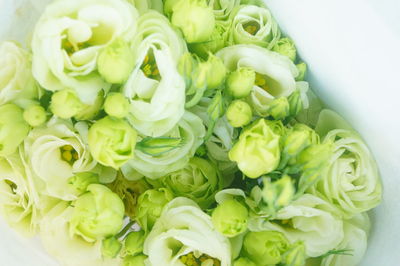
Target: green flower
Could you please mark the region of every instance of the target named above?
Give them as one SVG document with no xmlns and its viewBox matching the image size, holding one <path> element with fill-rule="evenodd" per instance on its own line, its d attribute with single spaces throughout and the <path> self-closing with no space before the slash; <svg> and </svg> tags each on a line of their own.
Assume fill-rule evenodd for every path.
<svg viewBox="0 0 400 266">
<path fill-rule="evenodd" d="M 117 169 L 131 159 L 134 155 L 137 133 L 128 123 L 120 119 L 115 119 L 108 116 L 97 121 L 90 127 L 88 135 L 88 142 L 91 154 L 98 162 L 106 166 L 109 166 Z"/>
<path fill-rule="evenodd" d="M 212 8 L 208 6 L 206 0 L 183 0 L 177 2 L 172 9 L 172 14 L 171 21 L 173 25 L 177 27 L 182 31 L 185 38 L 188 43 L 204 42 L 208 40 L 212 34 L 215 26 L 215 19 Z M 203 23 L 206 21 L 208 23 Z"/>
<path fill-rule="evenodd" d="M 210 5 L 212 5 L 214 11 L 214 15 L 218 22 L 219 21 L 223 21 L 227 20 L 236 7 L 240 5 L 241 0 L 233 0 L 229 1 L 221 0 L 209 0 Z"/>
<path fill-rule="evenodd" d="M 129 256 L 128 256 L 124 258 L 122 266 L 145 266 L 145 262 L 147 258 L 147 256 L 143 255 Z"/>
<path fill-rule="evenodd" d="M 79 195 L 84 193 L 88 190 L 87 189 L 90 184 L 95 184 L 99 183 L 99 177 L 97 174 L 90 172 L 81 172 L 83 173 L 78 173 L 72 177 L 70 178 L 68 183 L 76 190 Z"/>
<path fill-rule="evenodd" d="M 60 118 L 68 119 L 78 114 L 84 109 L 84 104 L 80 100 L 75 91 L 71 90 L 62 90 L 55 92 L 52 96 L 51 101 L 50 108 L 54 115 Z"/>
<path fill-rule="evenodd" d="M 252 90 L 254 85 L 255 85 L 255 72 L 253 69 L 244 67 L 245 68 L 239 68 L 236 70 L 230 73 L 227 80 L 227 89 L 230 95 L 231 95 L 235 98 L 243 98 L 248 96 Z"/>
<path fill-rule="evenodd" d="M 47 115 L 45 110 L 42 106 L 35 104 L 33 104 L 26 108 L 23 114 L 23 117 L 24 119 L 30 126 L 35 127 L 39 126 L 45 123 L 47 119 Z"/>
<path fill-rule="evenodd" d="M 281 34 L 278 26 L 276 22 L 273 18 L 269 10 L 263 7 L 259 7 L 254 5 L 243 5 L 233 14 L 230 39 L 233 44 L 253 44 L 270 49 L 274 46 L 279 39 Z"/>
<path fill-rule="evenodd" d="M 307 64 L 303 62 L 296 65 L 296 66 L 299 72 L 298 76 L 296 77 L 296 81 L 303 81 L 305 78 L 305 76 L 307 72 Z"/>
<path fill-rule="evenodd" d="M 227 118 L 229 123 L 234 127 L 243 127 L 250 123 L 253 117 L 251 108 L 247 102 L 240 100 L 234 100 L 229 106 L 226 112 L 226 116 Z"/>
<path fill-rule="evenodd" d="M 305 246 L 303 242 L 296 242 L 295 244 L 290 247 L 288 251 L 283 255 L 283 261 L 286 266 L 304 266 L 306 262 Z"/>
<path fill-rule="evenodd" d="M 18 146 L 19 146 L 28 134 L 30 129 L 29 125 L 25 121 L 23 117 L 23 110 L 17 106 L 13 104 L 7 104 L 0 106 L 0 156 L 6 156 L 10 155 L 16 151 Z"/>
<path fill-rule="evenodd" d="M 262 175 L 267 174 L 276 169 L 280 160 L 280 150 L 279 146 L 280 136 L 274 133 L 267 123 L 265 119 L 259 119 L 241 133 L 239 140 L 229 152 L 229 158 L 233 161 L 237 162 L 239 169 L 247 176 L 251 178 L 257 178 Z"/>
<path fill-rule="evenodd" d="M 124 206 L 122 200 L 114 193 L 105 186 L 98 184 L 92 184 L 87 187 L 88 192 L 80 196 L 74 203 L 74 209 L 70 224 L 70 234 L 76 234 L 82 237 L 87 241 L 94 241 L 117 234 L 121 229 L 123 225 L 124 211 Z"/>
<path fill-rule="evenodd" d="M 289 243 L 285 236 L 282 233 L 273 231 L 262 231 L 260 232 L 251 232 L 247 233 L 244 239 L 243 246 L 243 253 L 258 265 L 273 265 L 278 264 L 282 262 L 282 255 L 286 252 L 289 247 Z"/>
<path fill-rule="evenodd" d="M 268 112 L 274 119 L 278 120 L 283 119 L 289 115 L 290 107 L 288 100 L 286 97 L 282 97 L 280 98 L 274 99 L 270 104 L 270 106 L 268 110 Z"/>
<path fill-rule="evenodd" d="M 126 237 L 124 241 L 124 248 L 122 252 L 122 257 L 129 256 L 135 256 L 140 254 L 143 250 L 143 245 L 146 237 L 145 233 L 142 229 L 141 231 L 133 231 L 129 233 Z"/>
<path fill-rule="evenodd" d="M 257 266 L 253 261 L 245 257 L 240 257 L 239 259 L 235 260 L 234 264 L 232 265 L 235 266 Z"/>
<path fill-rule="evenodd" d="M 181 196 L 189 198 L 195 201 L 203 208 L 208 208 L 214 201 L 215 194 L 222 186 L 222 182 L 220 174 L 215 165 L 204 159 L 196 157 L 193 157 L 186 166 L 182 169 L 169 174 L 163 179 L 163 184 L 173 192 L 175 196 Z"/>
<path fill-rule="evenodd" d="M 127 116 L 129 112 L 130 105 L 128 99 L 124 97 L 125 96 L 120 93 L 112 93 L 108 94 L 104 104 L 104 109 L 107 114 L 114 117 L 119 118 L 123 118 Z"/>
<path fill-rule="evenodd" d="M 99 113 L 103 106 L 104 100 L 104 90 L 100 91 L 95 100 L 93 104 L 84 104 L 81 110 L 75 115 L 74 116 L 75 119 L 80 120 L 91 120 L 95 118 Z"/>
<path fill-rule="evenodd" d="M 49 3 L 35 27 L 32 40 L 33 62 L 32 71 L 35 78 L 44 89 L 54 92 L 67 89 L 72 89 L 84 104 L 93 104 L 99 92 L 103 89 L 109 89 L 110 85 L 102 77 L 98 71 L 97 65 L 101 51 L 118 39 L 129 41 L 136 35 L 138 14 L 137 10 L 127 1 L 114 1 L 104 0 L 100 2 L 73 0 L 64 0 Z M 100 71 L 104 73 L 103 57 L 100 63 Z M 107 68 L 116 63 L 108 60 Z M 118 68 L 112 75 L 119 74 Z M 106 16 L 99 14 L 108 14 Z"/>
<path fill-rule="evenodd" d="M 154 224 L 160 216 L 164 206 L 173 199 L 173 195 L 171 191 L 165 188 L 161 188 L 155 189 L 148 190 L 139 196 L 137 206 L 137 220 L 142 229 L 146 232 L 150 231 Z"/>
<path fill-rule="evenodd" d="M 210 89 L 214 89 L 220 87 L 225 80 L 227 72 L 225 65 L 219 57 L 217 57 L 210 53 L 207 60 L 207 64 L 209 64 L 209 70 L 207 78 L 207 88 Z"/>
<path fill-rule="evenodd" d="M 247 208 L 237 201 L 233 199 L 231 200 L 226 200 L 219 204 L 217 208 L 213 211 L 212 216 L 212 221 L 216 229 L 222 234 L 228 237 L 234 237 L 246 231 L 247 229 L 248 212 Z"/>
<path fill-rule="evenodd" d="M 202 211 L 195 202 L 186 198 L 176 198 L 165 206 L 161 216 L 157 220 L 145 241 L 144 246 L 144 254 L 148 255 L 148 263 L 152 265 L 197 265 L 194 263 L 204 261 L 204 265 L 217 265 L 226 266 L 231 265 L 231 248 L 228 239 L 215 230 L 211 221 L 211 217 Z"/>
<path fill-rule="evenodd" d="M 294 127 L 289 130 L 283 140 L 283 154 L 291 158 L 297 155 L 301 152 L 306 148 L 312 144 L 319 144 L 319 137 L 314 130 L 303 124 L 297 123 Z"/>
<path fill-rule="evenodd" d="M 294 197 L 295 193 L 295 188 L 292 179 L 286 175 L 276 181 L 272 183 L 270 179 L 264 179 L 264 186 L 262 194 L 264 200 L 267 204 L 271 211 L 271 214 L 274 215 L 276 211 L 290 204 Z"/>
<path fill-rule="evenodd" d="M 289 38 L 283 38 L 279 40 L 272 49 L 272 50 L 281 54 L 288 57 L 290 60 L 295 61 L 296 59 L 297 53 L 295 45 L 293 41 Z"/>
<path fill-rule="evenodd" d="M 97 62 L 97 67 L 100 74 L 108 83 L 121 84 L 127 80 L 135 65 L 134 56 L 133 52 L 129 46 L 127 42 L 122 39 L 116 39 L 115 41 L 109 44 L 100 51 L 99 56 Z"/>
<path fill-rule="evenodd" d="M 105 239 L 102 241 L 102 249 L 101 247 L 102 256 L 105 258 L 115 258 L 119 253 L 121 251 L 122 245 L 120 241 L 114 237 L 110 237 Z"/>
</svg>

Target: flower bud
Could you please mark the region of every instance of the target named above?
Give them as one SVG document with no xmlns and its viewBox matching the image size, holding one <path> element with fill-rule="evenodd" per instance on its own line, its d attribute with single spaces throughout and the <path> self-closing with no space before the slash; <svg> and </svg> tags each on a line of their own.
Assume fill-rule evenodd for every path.
<svg viewBox="0 0 400 266">
<path fill-rule="evenodd" d="M 189 43 L 203 42 L 208 40 L 211 36 L 214 30 L 215 24 L 215 19 L 213 9 L 206 4 L 208 3 L 204 0 L 184 0 L 182 1 L 178 1 L 173 7 L 173 11 L 171 21 L 173 25 L 181 29 L 186 40 Z"/>
<path fill-rule="evenodd" d="M 249 259 L 245 257 L 240 257 L 240 258 L 234 261 L 233 266 L 257 266 L 254 262 Z"/>
<path fill-rule="evenodd" d="M 253 88 L 255 83 L 255 79 L 256 75 L 254 70 L 250 68 L 246 68 L 244 67 L 238 69 L 231 73 L 229 75 L 227 79 L 227 89 L 228 91 L 233 97 L 238 99 L 246 97 L 250 94 Z"/>
<path fill-rule="evenodd" d="M 248 216 L 248 212 L 247 208 L 237 201 L 233 199 L 229 200 L 226 200 L 219 204 L 217 208 L 213 211 L 212 216 L 212 221 L 217 231 L 224 235 L 228 237 L 234 237 L 246 231 L 247 229 Z"/>
<path fill-rule="evenodd" d="M 293 41 L 294 40 L 292 40 L 288 38 L 282 38 L 277 42 L 273 48 L 273 52 L 274 51 L 288 57 L 290 60 L 294 61 L 296 60 L 296 56 L 297 54 L 295 45 Z"/>
<path fill-rule="evenodd" d="M 97 96 L 93 104 L 87 105 L 89 104 L 85 104 L 81 110 L 73 117 L 77 119 L 78 120 L 90 120 L 94 118 L 99 112 L 103 106 L 104 100 L 104 92 L 102 89 Z"/>
<path fill-rule="evenodd" d="M 39 126 L 46 122 L 47 118 L 47 115 L 45 110 L 42 106 L 34 104 L 32 105 L 31 105 L 24 111 L 23 116 L 24 119 L 30 126 L 35 127 Z"/>
<path fill-rule="evenodd" d="M 0 156 L 6 156 L 10 155 L 15 152 L 20 144 L 25 138 L 28 134 L 30 129 L 29 125 L 26 123 L 23 117 L 23 110 L 17 106 L 13 104 L 7 104 L 0 106 Z"/>
<path fill-rule="evenodd" d="M 274 265 L 278 264 L 282 262 L 282 257 L 283 253 L 287 250 L 289 245 L 288 241 L 285 236 L 281 233 L 276 231 L 264 231 L 260 232 L 250 232 L 245 236 L 243 244 L 243 251 L 244 255 L 250 258 L 254 261 L 256 265 Z"/>
<path fill-rule="evenodd" d="M 228 120 L 229 123 L 234 127 L 243 127 L 250 123 L 252 119 L 252 111 L 250 105 L 244 101 L 240 100 L 234 100 L 229 106 L 226 112 L 226 116 Z"/>
<path fill-rule="evenodd" d="M 107 46 L 100 52 L 97 62 L 98 70 L 101 76 L 109 83 L 117 84 L 121 84 L 125 82 L 128 78 L 132 71 L 134 67 L 135 63 L 133 52 L 129 46 L 123 39 L 118 39 L 113 42 Z"/>
<path fill-rule="evenodd" d="M 208 66 L 209 64 L 209 69 L 207 77 L 207 88 L 209 89 L 213 89 L 217 88 L 222 84 L 226 77 L 227 70 L 223 62 L 220 58 L 213 55 L 214 54 L 209 54 L 209 55 L 207 62 Z"/>
<path fill-rule="evenodd" d="M 78 194 L 82 194 L 87 191 L 87 189 L 90 184 L 94 184 L 99 183 L 99 177 L 97 174 L 90 172 L 81 172 L 83 173 L 78 173 L 74 176 L 70 178 L 68 183 L 74 187 L 77 192 L 78 190 Z"/>
<path fill-rule="evenodd" d="M 199 43 L 195 43 L 189 44 L 189 50 L 195 53 L 202 58 L 207 58 L 208 54 L 210 53 L 214 53 L 218 51 L 226 46 L 227 39 L 229 31 L 223 22 L 216 21 L 216 25 L 212 34 L 210 37 L 210 39 L 204 42 Z"/>
<path fill-rule="evenodd" d="M 268 111 L 269 113 L 274 119 L 279 120 L 283 119 L 289 115 L 290 106 L 289 105 L 288 99 L 286 97 L 282 97 L 272 101 L 272 103 L 271 103 Z"/>
<path fill-rule="evenodd" d="M 132 256 L 128 256 L 124 258 L 122 266 L 145 266 L 145 261 L 147 258 L 147 256 L 143 255 Z"/>
<path fill-rule="evenodd" d="M 285 253 L 283 256 L 283 262 L 285 266 L 301 266 L 305 265 L 306 259 L 305 246 L 303 242 L 297 242 L 291 247 Z"/>
<path fill-rule="evenodd" d="M 220 91 L 218 91 L 214 97 L 207 110 L 207 112 L 212 121 L 216 121 L 218 119 L 223 115 L 224 111 L 224 107 L 222 95 Z"/>
<path fill-rule="evenodd" d="M 126 117 L 129 112 L 130 104 L 128 100 L 123 94 L 119 93 L 112 93 L 108 95 L 107 96 L 104 105 L 105 112 L 109 115 L 118 118 L 122 118 Z"/>
<path fill-rule="evenodd" d="M 65 90 L 58 91 L 53 94 L 52 97 L 51 101 L 50 108 L 54 115 L 58 116 L 59 118 L 68 119 L 76 115 L 83 109 L 84 105 L 74 91 L 65 89 Z"/>
<path fill-rule="evenodd" d="M 262 194 L 264 201 L 266 202 L 272 213 L 270 214 L 275 214 L 277 210 L 286 206 L 290 204 L 293 199 L 295 192 L 295 188 L 292 179 L 287 175 L 274 182 L 267 178 L 264 179 L 264 186 Z"/>
<path fill-rule="evenodd" d="M 143 252 L 143 246 L 145 239 L 145 234 L 143 230 L 139 231 L 135 231 L 131 232 L 126 236 L 125 241 L 123 253 L 123 256 L 134 256 L 139 254 Z"/>
<path fill-rule="evenodd" d="M 285 154 L 291 157 L 295 156 L 311 144 L 315 144 L 319 143 L 319 137 L 315 131 L 307 126 L 303 124 L 297 123 L 289 132 L 283 141 L 284 151 Z"/>
<path fill-rule="evenodd" d="M 182 55 L 179 61 L 178 66 L 178 70 L 180 74 L 184 77 L 186 85 L 186 87 L 190 87 L 192 82 L 192 75 L 195 69 L 197 68 L 198 62 L 192 55 L 191 53 L 187 52 L 186 53 Z"/>
<path fill-rule="evenodd" d="M 124 211 L 124 205 L 122 201 L 118 196 L 105 186 L 98 184 L 90 184 L 87 189 L 88 192 L 80 196 L 74 203 L 74 210 L 70 222 L 70 231 L 71 235 L 77 234 L 89 242 L 98 240 L 115 235 L 120 231 L 123 225 Z"/>
<path fill-rule="evenodd" d="M 107 238 L 102 241 L 102 245 L 101 250 L 103 258 L 115 258 L 119 253 L 122 247 L 122 245 L 120 241 L 114 237 L 109 237 L 111 238 Z"/>
<path fill-rule="evenodd" d="M 307 73 L 307 64 L 303 62 L 296 65 L 296 66 L 298 70 L 299 73 L 297 77 L 296 76 L 296 81 L 304 81 L 306 73 Z"/>
<path fill-rule="evenodd" d="M 158 189 L 154 189 L 148 190 L 144 193 L 140 195 L 138 199 L 137 212 L 137 220 L 142 229 L 146 232 L 150 231 L 156 221 L 160 216 L 163 208 L 167 203 L 173 199 L 173 195 L 171 191 L 165 188 L 160 188 Z"/>
<path fill-rule="evenodd" d="M 288 97 L 289 107 L 289 115 L 294 117 L 295 116 L 300 113 L 303 109 L 303 101 L 301 98 L 301 94 L 300 90 L 296 90 Z"/>
</svg>

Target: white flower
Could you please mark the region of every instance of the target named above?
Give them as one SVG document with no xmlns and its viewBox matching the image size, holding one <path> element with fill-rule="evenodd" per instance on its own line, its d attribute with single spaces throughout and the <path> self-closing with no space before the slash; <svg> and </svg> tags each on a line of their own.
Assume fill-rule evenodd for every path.
<svg viewBox="0 0 400 266">
<path fill-rule="evenodd" d="M 69 185 L 69 180 L 75 173 L 91 171 L 96 166 L 96 162 L 91 156 L 86 145 L 79 134 L 75 132 L 72 124 L 59 120 L 52 119 L 47 125 L 47 127 L 33 129 L 25 140 L 25 156 L 36 177 L 44 183 L 45 189 L 42 193 L 54 197 L 69 201 L 75 199 L 79 192 Z"/>
<path fill-rule="evenodd" d="M 135 59 L 137 63 L 131 75 L 123 89 L 123 93 L 130 101 L 131 105 L 128 117 L 129 122 L 143 135 L 155 137 L 162 136 L 173 128 L 181 118 L 184 112 L 185 96 L 185 82 L 178 72 L 177 65 L 180 57 L 186 50 L 186 46 L 183 40 L 171 26 L 166 18 L 160 14 L 154 11 L 149 11 L 140 18 L 139 23 L 138 33 L 133 41 L 132 48 L 135 52 Z"/>
<path fill-rule="evenodd" d="M 248 99 L 257 113 L 260 115 L 265 115 L 269 108 L 269 104 L 275 99 L 282 97 L 287 97 L 295 91 L 296 87 L 296 83 L 295 78 L 298 74 L 298 70 L 291 60 L 286 57 L 279 54 L 254 45 L 235 45 L 223 49 L 218 52 L 217 56 L 221 57 L 229 71 L 233 71 L 240 67 L 245 67 L 253 69 L 256 73 L 256 78 L 255 85 Z"/>
<path fill-rule="evenodd" d="M 195 202 L 186 198 L 176 198 L 165 206 L 162 214 L 155 224 L 147 238 L 144 245 L 144 252 L 148 257 L 148 261 L 149 265 L 183 266 L 186 259 L 192 256 L 205 258 L 209 263 L 204 265 L 214 265 L 215 260 L 219 261 L 221 266 L 226 266 L 231 265 L 231 255 L 230 244 L 227 238 L 218 233 L 213 227 L 211 217 L 202 211 Z"/>
<path fill-rule="evenodd" d="M 0 105 L 21 98 L 29 99 L 38 97 L 39 90 L 33 78 L 31 71 L 31 55 L 17 44 L 9 41 L 0 43 Z"/>
<path fill-rule="evenodd" d="M 69 266 L 119 266 L 121 262 L 120 258 L 112 259 L 103 259 L 101 253 L 101 245 L 102 241 L 92 242 L 87 242 L 77 235 L 71 235 L 69 231 L 69 224 L 74 208 L 70 206 L 68 202 L 60 202 L 43 217 L 40 224 L 40 234 L 42 242 L 47 252 L 56 258 L 62 265 Z"/>
<path fill-rule="evenodd" d="M 33 36 L 32 46 L 33 54 L 33 74 L 42 87 L 51 91 L 58 91 L 64 89 L 71 89 L 75 90 L 81 101 L 87 104 L 92 104 L 101 89 L 107 89 L 109 86 L 96 71 L 98 54 L 101 49 L 117 38 L 129 40 L 133 37 L 136 31 L 138 14 L 135 8 L 127 2 L 122 0 L 61 0 L 50 3 L 45 10 L 36 26 Z"/>
<path fill-rule="evenodd" d="M 130 172 L 134 169 L 145 176 L 152 179 L 160 178 L 170 173 L 183 168 L 194 155 L 198 147 L 202 144 L 205 133 L 205 128 L 201 119 L 197 116 L 189 112 L 186 112 L 181 120 L 176 127 L 166 134 L 167 137 L 180 138 L 182 142 L 180 146 L 166 153 L 159 156 L 154 156 L 145 153 L 137 149 L 135 151 L 135 157 L 122 167 L 122 171 L 128 176 L 130 176 L 129 172 Z"/>
</svg>

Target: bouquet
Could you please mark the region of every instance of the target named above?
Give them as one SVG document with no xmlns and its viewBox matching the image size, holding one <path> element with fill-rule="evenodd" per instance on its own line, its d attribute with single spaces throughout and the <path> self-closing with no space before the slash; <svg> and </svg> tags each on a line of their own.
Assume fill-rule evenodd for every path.
<svg viewBox="0 0 400 266">
<path fill-rule="evenodd" d="M 9 225 L 27 237 L 39 235 L 45 249 L 63 265 L 94 265 L 247 266 L 358 265 L 366 250 L 370 224 L 367 212 L 381 203 L 382 188 L 378 168 L 371 153 L 359 134 L 338 114 L 324 107 L 306 81 L 307 65 L 298 57 L 294 41 L 283 34 L 268 8 L 259 0 L 54 0 L 49 2 L 36 24 L 27 45 L 5 40 L 0 45 L 0 212 Z"/>
</svg>

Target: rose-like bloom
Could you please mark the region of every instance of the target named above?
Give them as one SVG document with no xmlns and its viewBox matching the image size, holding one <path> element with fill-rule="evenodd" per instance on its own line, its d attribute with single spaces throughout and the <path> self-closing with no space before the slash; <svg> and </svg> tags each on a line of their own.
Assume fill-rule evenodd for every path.
<svg viewBox="0 0 400 266">
<path fill-rule="evenodd" d="M 180 196 L 189 198 L 195 201 L 203 208 L 208 208 L 214 201 L 215 193 L 220 190 L 222 186 L 222 182 L 220 174 L 216 167 L 216 166 L 204 159 L 197 157 L 193 157 L 185 167 L 169 174 L 163 179 L 163 184 L 173 192 L 175 196 Z"/>
<path fill-rule="evenodd" d="M 212 221 L 217 231 L 224 235 L 228 237 L 234 237 L 246 231 L 247 229 L 248 212 L 247 208 L 240 203 L 234 199 L 229 199 L 231 200 L 226 200 L 220 203 L 214 210 L 212 214 Z"/>
<path fill-rule="evenodd" d="M 283 253 L 287 250 L 289 246 L 289 242 L 282 233 L 273 231 L 261 231 L 259 232 L 251 232 L 247 233 L 244 239 L 243 246 L 243 253 L 258 265 L 266 266 L 267 265 L 274 265 L 278 264 L 282 261 L 282 257 Z"/>
<path fill-rule="evenodd" d="M 350 218 L 354 215 L 367 211 L 375 207 L 380 203 L 382 195 L 382 187 L 379 173 L 377 165 L 372 155 L 367 146 L 358 134 L 354 131 L 343 129 L 337 129 L 329 132 L 325 137 L 323 142 L 333 142 L 334 150 L 328 169 L 324 176 L 312 189 L 312 193 L 325 199 L 341 209 L 345 218 Z M 324 118 L 324 123 L 328 123 L 330 116 L 334 119 L 331 123 L 341 122 L 339 117 L 335 118 L 337 115 L 331 111 L 325 110 L 321 115 L 321 122 Z"/>
<path fill-rule="evenodd" d="M 101 250 L 102 245 L 102 241 L 90 242 L 85 241 L 81 236 L 70 234 L 69 223 L 73 215 L 74 209 L 68 202 L 62 201 L 56 205 L 41 219 L 40 226 L 40 235 L 42 243 L 47 252 L 56 258 L 62 265 L 69 266 L 119 266 L 121 262 L 120 258 L 111 259 L 103 258 Z"/>
<path fill-rule="evenodd" d="M 181 139 L 180 145 L 170 151 L 157 156 L 145 153 L 139 150 L 136 150 L 134 159 L 130 160 L 127 164 L 122 167 L 122 169 L 125 173 L 129 173 L 133 169 L 134 169 L 145 176 L 152 179 L 156 179 L 183 168 L 194 155 L 198 147 L 202 144 L 205 133 L 205 128 L 200 118 L 190 112 L 186 112 L 181 120 L 176 127 L 167 133 L 166 137 Z"/>
<path fill-rule="evenodd" d="M 60 0 L 48 5 L 36 26 L 33 36 L 32 44 L 33 56 L 33 75 L 43 88 L 52 91 L 67 89 L 75 90 L 81 101 L 87 104 L 92 104 L 100 90 L 110 88 L 97 72 L 97 59 L 100 50 L 118 38 L 129 40 L 133 37 L 136 31 L 138 14 L 135 8 L 126 1 L 118 0 Z"/>
<path fill-rule="evenodd" d="M 0 156 L 6 156 L 10 155 L 16 151 L 18 147 L 27 135 L 28 135 L 30 128 L 26 121 L 24 120 L 23 115 L 23 110 L 14 104 L 6 104 L 1 106 L 0 107 Z"/>
<path fill-rule="evenodd" d="M 127 82 L 123 88 L 123 93 L 129 100 L 131 105 L 128 117 L 129 122 L 143 135 L 155 137 L 162 136 L 173 128 L 181 118 L 184 112 L 185 96 L 185 83 L 177 69 L 177 65 L 180 58 L 187 50 L 185 43 L 175 30 L 171 26 L 168 20 L 162 15 L 154 11 L 150 11 L 140 17 L 138 32 L 132 42 L 132 48 L 135 53 L 134 58 L 137 63 Z"/>
<path fill-rule="evenodd" d="M 25 140 L 24 145 L 25 156 L 36 178 L 42 182 L 44 187 L 41 193 L 68 201 L 77 198 L 75 197 L 81 193 L 69 182 L 71 177 L 78 173 L 91 171 L 96 165 L 96 163 L 91 156 L 87 147 L 82 138 L 76 131 L 70 123 L 54 119 L 48 122 L 47 127 L 38 127 L 31 131 Z"/>
<path fill-rule="evenodd" d="M 21 98 L 28 99 L 39 98 L 39 90 L 35 82 L 31 73 L 31 55 L 17 44 L 13 42 L 6 41 L 0 43 L 0 105 Z"/>
<path fill-rule="evenodd" d="M 253 44 L 270 49 L 274 46 L 279 39 L 281 34 L 278 25 L 267 8 L 255 6 L 256 5 L 243 5 L 233 14 L 230 37 L 230 41 L 234 44 Z"/>
<path fill-rule="evenodd" d="M 281 54 L 288 57 L 290 60 L 294 61 L 296 60 L 297 52 L 294 42 L 289 38 L 282 38 L 276 43 L 272 50 Z"/>
<path fill-rule="evenodd" d="M 226 112 L 226 116 L 230 124 L 235 127 L 243 127 L 250 123 L 253 117 L 251 108 L 247 102 L 240 100 L 234 100 L 229 106 Z"/>
<path fill-rule="evenodd" d="M 274 221 L 262 221 L 260 226 L 256 220 L 254 224 L 250 223 L 249 226 L 250 230 L 258 231 L 263 230 L 271 230 L 283 233 L 291 243 L 302 241 L 305 243 L 307 256 L 312 257 L 320 256 L 331 250 L 335 249 L 343 239 L 343 223 L 341 219 L 335 216 L 337 209 L 329 203 L 311 194 L 305 194 L 286 207 L 277 212 L 277 215 Z"/>
<path fill-rule="evenodd" d="M 33 179 L 24 161 L 19 152 L 18 152 L 6 157 L 0 157 L 0 212 L 9 225 L 25 235 L 32 235 L 36 233 L 39 220 L 39 212 L 38 207 L 39 195 Z"/>
<path fill-rule="evenodd" d="M 155 224 L 147 238 L 144 245 L 144 252 L 148 257 L 148 262 L 152 265 L 166 265 L 170 266 L 191 265 L 190 263 L 197 259 L 203 261 L 204 264 L 226 266 L 231 265 L 231 255 L 230 244 L 227 238 L 223 236 L 215 230 L 211 221 L 211 217 L 203 212 L 196 203 L 186 198 L 176 198 L 165 206 L 162 214 Z"/>
<path fill-rule="evenodd" d="M 92 242 L 115 235 L 122 229 L 124 214 L 124 204 L 119 196 L 103 185 L 97 184 L 90 184 L 87 189 L 87 193 L 82 195 L 73 203 L 74 209 L 70 222 L 70 233 L 79 235 L 88 242 Z"/>
<path fill-rule="evenodd" d="M 160 216 L 162 212 L 164 206 L 173 199 L 173 194 L 169 189 L 164 188 L 152 189 L 148 190 L 139 196 L 138 200 L 137 209 L 137 214 L 136 219 L 143 230 L 147 232 L 152 228 L 154 224 Z"/>
<path fill-rule="evenodd" d="M 227 20 L 233 10 L 239 5 L 241 1 L 239 0 L 209 0 L 209 5 L 213 7 L 214 13 L 215 18 L 218 20 Z"/>
<path fill-rule="evenodd" d="M 89 130 L 88 138 L 88 142 L 91 154 L 97 161 L 103 165 L 112 167 L 116 170 L 129 160 L 133 158 L 136 144 L 137 133 L 128 123 L 121 119 L 113 118 L 108 116 L 94 123 Z"/>
<path fill-rule="evenodd" d="M 344 221 L 344 238 L 340 244 L 334 250 L 347 250 L 348 255 L 335 255 L 335 254 L 328 256 L 322 260 L 321 265 L 328 266 L 340 266 L 344 265 L 349 266 L 354 266 L 359 265 L 363 258 L 367 249 L 367 243 L 369 230 L 370 226 L 370 222 L 367 214 L 365 213 L 354 216 L 351 220 Z"/>
<path fill-rule="evenodd" d="M 237 162 L 239 169 L 247 176 L 251 178 L 257 178 L 262 175 L 270 172 L 276 169 L 280 160 L 280 148 L 279 146 L 280 136 L 274 133 L 272 129 L 268 125 L 265 119 L 259 119 L 243 131 L 239 137 L 239 140 L 229 152 L 229 158 L 233 161 Z"/>
<path fill-rule="evenodd" d="M 256 73 L 255 84 L 248 99 L 257 113 L 262 116 L 268 115 L 271 102 L 275 99 L 290 96 L 296 89 L 296 83 L 295 79 L 298 74 L 298 71 L 296 67 L 290 59 L 282 55 L 254 45 L 235 45 L 218 51 L 217 56 L 221 57 L 229 71 L 233 71 L 240 68 L 248 68 L 253 69 Z"/>
</svg>

